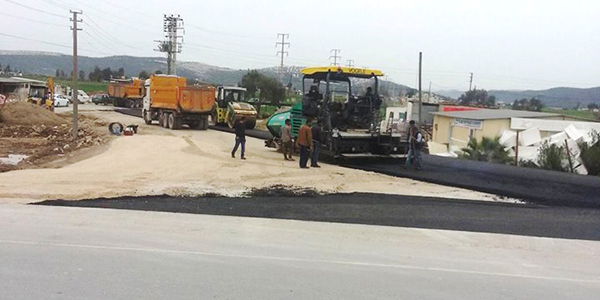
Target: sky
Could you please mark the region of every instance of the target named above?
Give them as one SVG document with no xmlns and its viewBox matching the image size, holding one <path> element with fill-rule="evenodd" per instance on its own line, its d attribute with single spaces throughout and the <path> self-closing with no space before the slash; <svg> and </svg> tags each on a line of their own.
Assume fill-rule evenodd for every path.
<svg viewBox="0 0 600 300">
<path fill-rule="evenodd" d="M 79 37 L 79 55 L 91 56 L 129 55 L 136 56 L 160 56 L 164 54 L 155 51 L 158 40 L 163 39 L 163 14 L 179 14 L 184 21 L 184 44 L 178 59 L 237 69 L 261 68 L 280 65 L 276 45 L 278 33 L 289 33 L 289 55 L 284 57 L 284 64 L 304 66 L 330 65 L 331 49 L 339 49 L 342 65 L 353 59 L 355 66 L 381 69 L 390 81 L 416 87 L 418 82 L 419 51 L 423 53 L 422 81 L 424 91 L 431 85 L 433 91 L 452 89 L 468 91 L 470 76 L 473 72 L 473 86 L 485 89 L 542 89 L 561 86 L 588 88 L 600 85 L 600 0 L 545 1 L 531 0 L 480 0 L 359 1 L 267 0 L 214 1 L 196 0 L 0 0 L 0 50 L 27 50 L 72 53 L 72 34 L 69 28 L 69 9 L 82 10 Z"/>
</svg>

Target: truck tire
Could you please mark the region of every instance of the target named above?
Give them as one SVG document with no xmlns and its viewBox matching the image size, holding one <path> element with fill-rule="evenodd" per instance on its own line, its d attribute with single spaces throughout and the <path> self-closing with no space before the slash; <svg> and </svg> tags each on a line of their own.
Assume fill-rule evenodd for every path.
<svg viewBox="0 0 600 300">
<path fill-rule="evenodd" d="M 177 129 L 176 126 L 177 125 L 175 119 L 176 119 L 173 113 L 169 113 L 168 116 L 167 120 L 167 124 L 168 128 L 172 130 Z"/>
<path fill-rule="evenodd" d="M 159 125 L 162 127 L 166 127 L 165 122 L 166 124 L 166 120 L 167 114 L 161 111 L 160 113 L 159 111 Z"/>
<path fill-rule="evenodd" d="M 209 123 L 208 116 L 203 116 L 201 120 L 202 127 L 201 129 L 203 130 L 207 130 L 209 126 Z"/>
<path fill-rule="evenodd" d="M 171 114 L 173 120 L 171 124 L 171 129 L 178 130 L 182 128 L 183 122 L 183 118 L 180 116 L 176 116 L 173 114 Z"/>
<path fill-rule="evenodd" d="M 152 123 L 152 113 L 149 111 L 143 110 L 143 118 L 145 122 L 147 125 L 151 125 Z"/>
</svg>

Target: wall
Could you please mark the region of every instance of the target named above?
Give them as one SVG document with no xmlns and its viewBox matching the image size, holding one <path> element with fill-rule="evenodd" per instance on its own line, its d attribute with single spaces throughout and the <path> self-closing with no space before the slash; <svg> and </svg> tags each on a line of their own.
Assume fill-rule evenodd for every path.
<svg viewBox="0 0 600 300">
<path fill-rule="evenodd" d="M 437 143 L 446 144 L 448 143 L 448 134 L 452 120 L 452 118 L 446 117 L 444 116 L 434 115 L 433 136 L 433 141 Z"/>
<path fill-rule="evenodd" d="M 482 130 L 477 130 L 475 136 L 479 142 L 483 138 L 481 137 L 486 137 L 493 138 L 501 135 L 503 131 L 510 128 L 510 119 L 492 119 L 483 121 L 483 126 Z"/>
</svg>

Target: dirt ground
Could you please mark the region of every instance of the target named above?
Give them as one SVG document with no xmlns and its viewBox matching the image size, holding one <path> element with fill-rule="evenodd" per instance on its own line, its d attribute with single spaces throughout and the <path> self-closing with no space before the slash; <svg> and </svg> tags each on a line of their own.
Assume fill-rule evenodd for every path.
<svg viewBox="0 0 600 300">
<path fill-rule="evenodd" d="M 120 122 L 126 125 L 139 125 L 139 135 L 115 137 L 105 150 L 100 146 L 92 147 L 90 151 L 63 158 L 60 162 L 50 162 L 45 164 L 46 169 L 26 169 L 0 173 L 0 202 L 27 202 L 51 199 L 65 199 L 69 200 L 105 197 L 154 195 L 194 196 L 208 193 L 233 196 L 240 195 L 252 189 L 280 185 L 289 187 L 308 188 L 323 192 L 363 192 L 498 201 L 505 201 L 493 195 L 427 183 L 325 164 L 319 169 L 298 169 L 298 162 L 284 161 L 282 155 L 271 149 L 265 148 L 262 140 L 247 138 L 247 160 L 232 159 L 230 153 L 234 138 L 231 134 L 212 130 L 202 131 L 185 129 L 173 131 L 162 128 L 157 125 L 145 125 L 141 119 L 121 114 L 101 108 L 95 110 L 93 106 L 81 113 L 97 123 Z"/>
<path fill-rule="evenodd" d="M 107 143 L 110 139 L 106 127 L 107 123 L 103 120 L 87 115 L 82 115 L 79 119 L 78 134 L 79 138 L 76 142 L 72 140 L 72 133 L 71 116 L 68 112 L 54 113 L 34 105 L 21 101 L 9 103 L 0 111 L 0 158 L 5 158 L 14 155 L 27 155 L 26 159 L 16 165 L 6 164 L 0 164 L 0 172 L 5 172 L 13 170 L 46 167 L 48 163 L 62 160 L 66 157 L 81 156 L 80 150 L 89 150 L 94 146 L 99 146 Z"/>
</svg>

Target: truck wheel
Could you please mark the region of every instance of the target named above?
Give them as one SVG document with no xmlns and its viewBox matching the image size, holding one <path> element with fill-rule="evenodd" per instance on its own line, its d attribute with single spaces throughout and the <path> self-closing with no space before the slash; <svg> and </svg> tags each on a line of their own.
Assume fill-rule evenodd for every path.
<svg viewBox="0 0 600 300">
<path fill-rule="evenodd" d="M 208 116 L 206 116 L 201 119 L 201 126 L 202 124 L 201 129 L 203 130 L 207 130 L 209 125 L 209 123 Z"/>
<path fill-rule="evenodd" d="M 149 111 L 144 110 L 143 113 L 143 118 L 146 124 L 149 125 L 152 123 L 152 119 L 151 112 Z"/>
<path fill-rule="evenodd" d="M 175 118 L 173 113 L 169 113 L 167 119 L 167 127 L 172 130 L 174 129 L 178 129 L 175 126 Z"/>
<path fill-rule="evenodd" d="M 166 113 L 162 112 L 159 112 L 159 125 L 162 127 L 167 127 L 165 126 L 166 120 L 165 120 L 166 118 Z"/>
<path fill-rule="evenodd" d="M 174 116 L 173 119 L 173 123 L 171 124 L 172 128 L 170 129 L 173 129 L 178 130 L 182 128 L 183 122 L 183 118 L 180 116 Z"/>
</svg>

